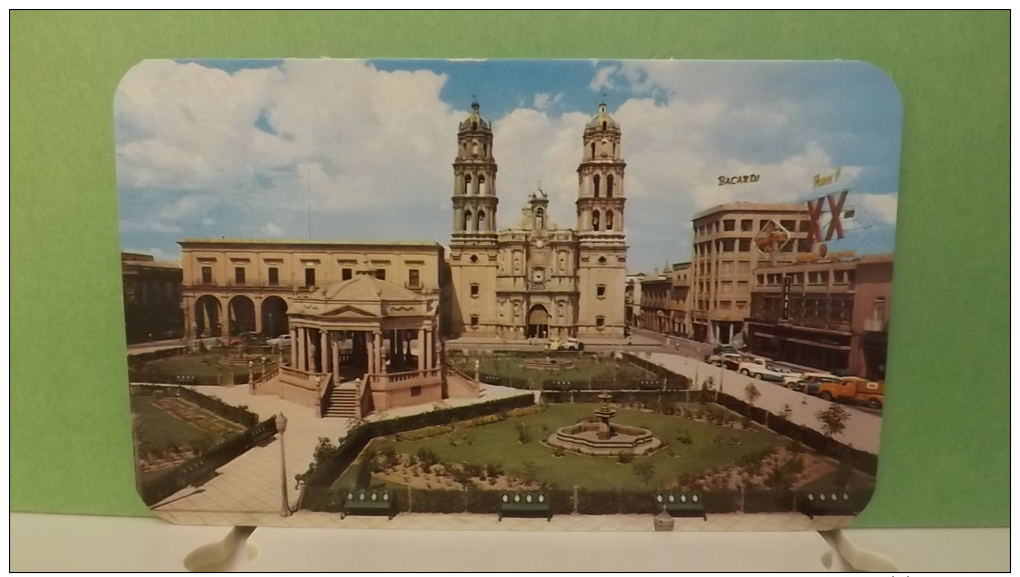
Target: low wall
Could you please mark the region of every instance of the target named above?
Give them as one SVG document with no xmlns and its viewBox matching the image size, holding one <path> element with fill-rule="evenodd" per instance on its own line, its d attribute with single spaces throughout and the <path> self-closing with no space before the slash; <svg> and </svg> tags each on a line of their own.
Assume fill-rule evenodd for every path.
<svg viewBox="0 0 1020 577">
<path fill-rule="evenodd" d="M 302 406 L 312 408 L 318 407 L 320 403 L 320 395 L 314 380 L 318 375 L 322 380 L 322 386 L 325 386 L 328 375 L 320 375 L 308 373 L 287 367 L 282 367 L 276 380 L 279 384 L 279 395 L 281 399 Z"/>
</svg>

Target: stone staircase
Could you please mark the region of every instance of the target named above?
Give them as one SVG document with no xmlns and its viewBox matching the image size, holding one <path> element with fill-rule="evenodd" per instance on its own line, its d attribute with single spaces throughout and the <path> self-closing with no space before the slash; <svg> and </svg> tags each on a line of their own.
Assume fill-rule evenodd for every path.
<svg viewBox="0 0 1020 577">
<path fill-rule="evenodd" d="M 360 400 L 358 397 L 358 387 L 356 383 L 352 382 L 347 382 L 334 387 L 330 394 L 327 408 L 324 417 L 348 418 L 360 418 Z"/>
<path fill-rule="evenodd" d="M 481 398 L 485 396 L 485 393 L 478 382 L 464 373 L 447 364 L 447 387 L 450 398 Z"/>
</svg>

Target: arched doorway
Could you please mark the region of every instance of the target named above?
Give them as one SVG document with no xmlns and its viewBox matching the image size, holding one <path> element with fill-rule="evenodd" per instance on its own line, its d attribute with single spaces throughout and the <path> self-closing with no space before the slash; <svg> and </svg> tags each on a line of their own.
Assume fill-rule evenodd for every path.
<svg viewBox="0 0 1020 577">
<path fill-rule="evenodd" d="M 255 332 L 255 309 L 253 301 L 248 297 L 243 295 L 239 295 L 230 299 L 228 306 L 229 317 L 228 318 L 228 330 L 230 336 L 235 336 L 245 332 Z"/>
<path fill-rule="evenodd" d="M 287 315 L 288 306 L 285 300 L 278 296 L 273 295 L 263 299 L 261 306 L 262 334 L 267 338 L 273 338 L 287 333 L 289 329 Z"/>
<path fill-rule="evenodd" d="M 222 335 L 222 328 L 220 322 L 221 307 L 219 299 L 211 295 L 204 295 L 195 300 L 195 307 L 194 322 L 197 337 L 218 337 Z"/>
<path fill-rule="evenodd" d="M 548 338 L 549 313 L 545 307 L 541 305 L 535 305 L 529 310 L 527 324 L 527 338 Z"/>
</svg>

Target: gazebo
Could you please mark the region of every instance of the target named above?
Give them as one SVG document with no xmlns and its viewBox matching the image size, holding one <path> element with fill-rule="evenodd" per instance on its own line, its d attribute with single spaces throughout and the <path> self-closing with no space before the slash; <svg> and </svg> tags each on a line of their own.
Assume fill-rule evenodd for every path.
<svg viewBox="0 0 1020 577">
<path fill-rule="evenodd" d="M 444 397 L 444 380 L 437 353 L 437 340 L 439 295 L 417 293 L 396 284 L 365 275 L 324 287 L 296 298 L 287 313 L 292 344 L 289 365 L 281 368 L 278 387 L 268 387 L 283 398 L 318 408 L 322 416 L 362 417 L 368 412 L 441 401 Z"/>
</svg>

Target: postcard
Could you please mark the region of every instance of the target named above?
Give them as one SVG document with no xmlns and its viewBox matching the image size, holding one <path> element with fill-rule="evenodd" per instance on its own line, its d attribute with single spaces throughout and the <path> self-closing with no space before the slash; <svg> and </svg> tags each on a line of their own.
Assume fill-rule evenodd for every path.
<svg viewBox="0 0 1020 577">
<path fill-rule="evenodd" d="M 179 524 L 415 529 L 611 531 L 713 531 L 822 530 L 844 526 L 865 508 L 875 488 L 884 400 L 902 122 L 902 102 L 892 79 L 871 64 L 850 61 L 318 60 L 149 60 L 128 71 L 114 97 L 126 344 L 137 490 L 158 516 Z"/>
</svg>

